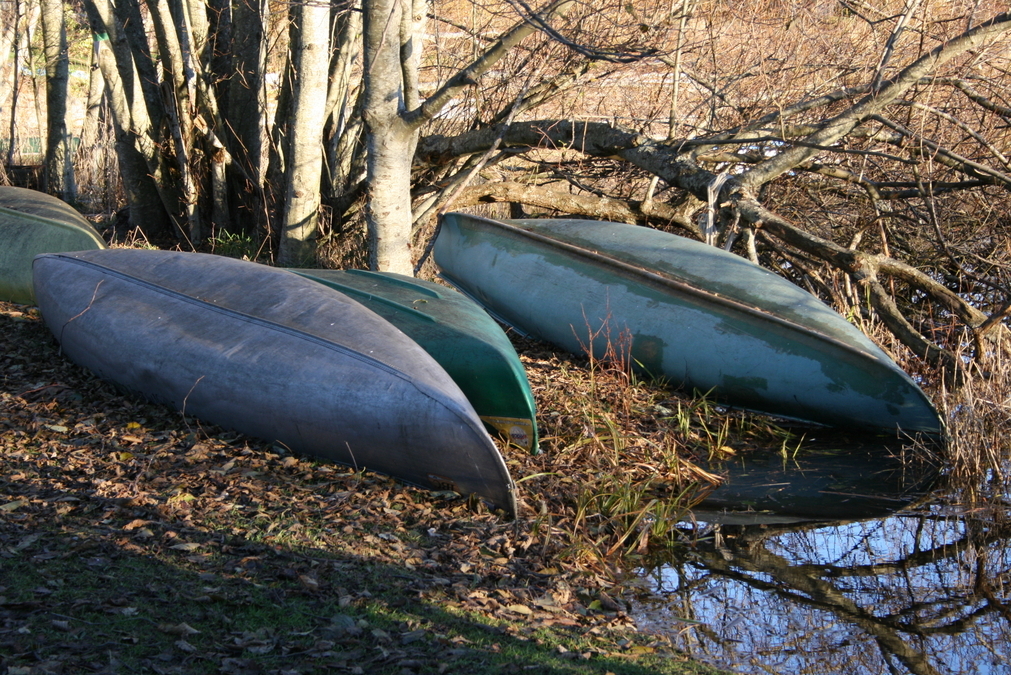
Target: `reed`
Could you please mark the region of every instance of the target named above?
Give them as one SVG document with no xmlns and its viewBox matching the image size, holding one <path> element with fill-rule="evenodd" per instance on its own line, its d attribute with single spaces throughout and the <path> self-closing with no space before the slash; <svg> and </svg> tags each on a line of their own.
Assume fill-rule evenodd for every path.
<svg viewBox="0 0 1011 675">
<path fill-rule="evenodd" d="M 802 440 L 764 417 L 727 410 L 705 394 L 690 396 L 673 392 L 668 383 L 641 375 L 620 342 L 603 331 L 591 335 L 591 339 L 604 341 L 603 349 L 582 358 L 561 354 L 540 343 L 518 339 L 517 344 L 539 406 L 543 454 L 536 456 L 509 455 L 510 465 L 515 465 L 528 503 L 521 516 L 531 523 L 530 533 L 543 547 L 554 549 L 554 556 L 568 563 L 598 571 L 616 568 L 627 560 L 662 550 L 683 541 L 683 524 L 691 518 L 689 510 L 722 480 L 699 465 L 758 445 L 788 455 L 796 452 Z"/>
<path fill-rule="evenodd" d="M 1008 463 L 1011 455 L 1011 360 L 1007 354 L 999 351 L 990 355 L 984 363 L 968 363 L 957 387 L 942 389 L 940 397 L 942 410 L 948 424 L 947 458 L 953 485 L 971 499 L 997 497 L 1005 494 L 1009 486 Z"/>
</svg>

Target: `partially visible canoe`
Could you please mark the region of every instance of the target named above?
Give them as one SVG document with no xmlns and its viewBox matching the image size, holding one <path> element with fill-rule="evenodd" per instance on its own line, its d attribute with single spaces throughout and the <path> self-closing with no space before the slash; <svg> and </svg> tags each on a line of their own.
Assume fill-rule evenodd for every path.
<svg viewBox="0 0 1011 675">
<path fill-rule="evenodd" d="M 933 405 L 912 379 L 866 336 L 810 293 L 741 257 L 701 243 L 648 228 L 624 224 L 577 220 L 525 220 L 501 222 L 460 213 L 445 214 L 434 249 L 434 259 L 448 280 L 516 329 L 577 353 L 591 350 L 598 359 L 603 357 L 609 342 L 649 373 L 667 378 L 672 384 L 712 393 L 716 398 L 739 407 L 822 424 L 910 432 L 941 432 L 943 425 Z"/>
<path fill-rule="evenodd" d="M 55 197 L 34 190 L 0 185 L 0 300 L 28 304 L 34 301 L 32 289 L 32 259 L 42 253 L 98 249 L 105 248 L 104 241 L 91 224 L 69 205 Z"/>
<path fill-rule="evenodd" d="M 426 488 L 473 494 L 514 515 L 516 506 L 514 486 L 502 456 L 458 386 L 424 350 L 384 319 L 339 292 L 281 269 L 212 255 L 149 250 L 113 249 L 38 256 L 34 263 L 35 293 L 44 320 L 71 360 L 123 388 L 221 426 L 277 442 L 291 450 L 354 467 L 378 471 Z"/>
<path fill-rule="evenodd" d="M 519 447 L 532 451 L 537 451 L 537 434 L 534 399 L 523 367 L 513 346 L 498 324 L 479 306 L 460 293 L 444 286 L 398 274 L 358 270 L 290 269 L 295 273 L 326 285 L 353 298 L 397 327 L 429 353 L 457 383 L 486 425 Z"/>
</svg>

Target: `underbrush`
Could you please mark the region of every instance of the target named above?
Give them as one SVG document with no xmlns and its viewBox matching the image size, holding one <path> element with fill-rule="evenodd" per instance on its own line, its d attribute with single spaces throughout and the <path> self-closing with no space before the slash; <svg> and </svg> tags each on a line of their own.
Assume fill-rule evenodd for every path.
<svg viewBox="0 0 1011 675">
<path fill-rule="evenodd" d="M 999 350 L 981 363 L 968 363 L 958 386 L 941 392 L 941 409 L 948 423 L 948 462 L 953 485 L 967 503 L 995 499 L 1004 503 L 1011 485 L 1008 462 L 1011 457 L 1011 359 Z"/>
<path fill-rule="evenodd" d="M 698 392 L 693 399 L 673 392 L 664 382 L 638 378 L 631 367 L 609 349 L 604 359 L 582 358 L 554 352 L 541 343 L 516 340 L 538 403 L 542 455 L 511 458 L 517 465 L 527 510 L 520 516 L 532 519 L 534 533 L 551 530 L 558 541 L 558 556 L 577 567 L 602 571 L 622 566 L 632 558 L 685 542 L 680 525 L 690 518 L 690 508 L 721 483 L 721 477 L 702 468 L 705 463 L 759 447 L 777 453 L 800 442 L 767 417 L 727 410 Z"/>
</svg>

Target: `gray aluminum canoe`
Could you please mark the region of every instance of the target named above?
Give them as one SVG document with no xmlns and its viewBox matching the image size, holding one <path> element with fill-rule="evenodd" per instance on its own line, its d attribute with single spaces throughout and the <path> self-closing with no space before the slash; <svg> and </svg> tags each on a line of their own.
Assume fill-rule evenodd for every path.
<svg viewBox="0 0 1011 675">
<path fill-rule="evenodd" d="M 358 270 L 290 269 L 295 273 L 322 283 L 355 299 L 390 322 L 414 340 L 440 364 L 459 386 L 487 426 L 521 448 L 537 452 L 537 432 L 534 399 L 523 367 L 513 346 L 499 325 L 478 305 L 462 294 L 450 288 L 399 274 Z"/>
<path fill-rule="evenodd" d="M 630 357 L 644 370 L 680 386 L 711 393 L 719 399 L 739 407 L 827 425 L 937 433 L 944 427 L 931 402 L 911 378 L 865 335 L 808 292 L 739 256 L 675 235 L 633 225 L 581 220 L 544 220 L 498 221 L 457 213 L 445 214 L 434 249 L 434 258 L 445 278 L 518 330 L 576 353 L 591 351 L 601 359 L 609 342 L 620 350 L 630 348 Z"/>
<path fill-rule="evenodd" d="M 34 301 L 32 289 L 32 259 L 42 253 L 84 250 L 105 248 L 104 241 L 91 224 L 69 205 L 55 197 L 34 190 L 0 185 L 0 300 L 28 304 Z"/>
<path fill-rule="evenodd" d="M 362 469 L 377 471 L 425 488 L 473 494 L 514 515 L 516 506 L 514 487 L 503 458 L 458 386 L 424 350 L 384 319 L 337 291 L 280 269 L 212 255 L 149 250 L 113 249 L 38 256 L 34 265 L 35 294 L 44 320 L 71 360 L 127 390 L 221 426 L 281 443 L 291 450 Z"/>
</svg>

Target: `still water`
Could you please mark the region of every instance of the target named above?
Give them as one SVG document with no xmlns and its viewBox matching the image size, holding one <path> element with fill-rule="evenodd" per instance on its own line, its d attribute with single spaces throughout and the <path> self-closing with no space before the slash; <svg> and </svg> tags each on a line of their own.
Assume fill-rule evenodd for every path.
<svg viewBox="0 0 1011 675">
<path fill-rule="evenodd" d="M 833 453 L 830 463 L 816 457 L 810 463 L 743 459 L 727 470 L 732 476 L 717 506 L 698 510 L 695 523 L 683 524 L 691 544 L 655 566 L 639 571 L 645 589 L 633 611 L 640 629 L 668 635 L 678 647 L 697 658 L 742 673 L 812 674 L 839 673 L 878 675 L 885 673 L 951 674 L 1011 673 L 1011 513 L 1008 504 L 971 508 L 958 505 L 952 489 L 940 486 L 925 467 L 911 472 L 908 461 L 871 461 L 865 446 L 847 460 L 844 453 Z M 803 521 L 803 501 L 788 499 L 794 492 L 807 493 L 822 517 L 832 494 L 841 505 L 849 501 L 861 519 L 830 522 Z M 891 515 L 868 516 L 868 511 L 884 507 L 891 499 L 894 511 L 903 501 L 910 504 Z M 775 503 L 789 503 L 785 513 L 776 513 Z M 748 504 L 730 506 L 735 495 Z M 742 478 L 732 490 L 735 474 Z"/>
</svg>

